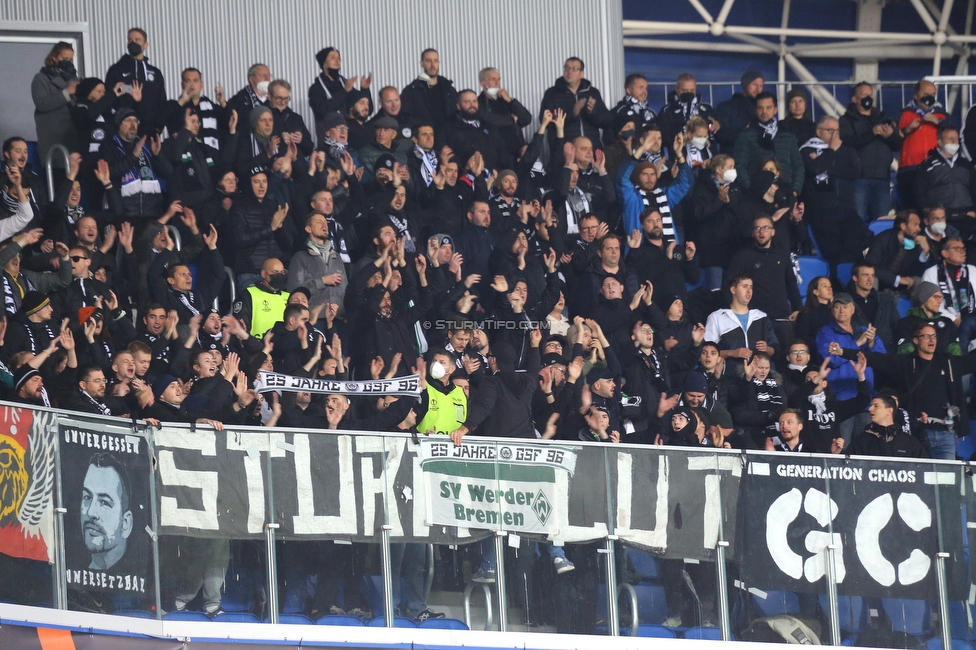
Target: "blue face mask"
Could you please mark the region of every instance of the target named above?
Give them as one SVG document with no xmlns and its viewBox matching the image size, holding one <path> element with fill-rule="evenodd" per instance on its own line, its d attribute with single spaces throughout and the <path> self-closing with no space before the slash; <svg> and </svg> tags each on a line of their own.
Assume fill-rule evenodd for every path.
<svg viewBox="0 0 976 650">
<path fill-rule="evenodd" d="M 916 247 L 916 243 L 913 239 L 906 237 L 903 242 L 903 246 L 906 251 L 911 251 Z"/>
</svg>

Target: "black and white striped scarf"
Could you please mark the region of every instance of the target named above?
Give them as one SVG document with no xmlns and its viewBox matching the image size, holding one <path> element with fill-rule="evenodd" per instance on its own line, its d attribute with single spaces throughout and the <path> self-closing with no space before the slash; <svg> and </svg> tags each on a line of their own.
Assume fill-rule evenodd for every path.
<svg viewBox="0 0 976 650">
<path fill-rule="evenodd" d="M 967 263 L 962 265 L 950 276 L 946 263 L 939 263 L 937 267 L 937 281 L 943 296 L 947 297 L 946 301 L 958 314 L 973 314 L 976 310 L 976 297 L 972 292 Z"/>
<path fill-rule="evenodd" d="M 676 239 L 675 234 L 673 218 L 670 208 L 668 198 L 662 188 L 656 187 L 650 192 L 643 190 L 639 190 L 642 202 L 644 206 L 643 211 L 654 206 L 662 216 L 664 245 Z"/>
<path fill-rule="evenodd" d="M 432 183 L 437 167 L 437 157 L 433 150 L 426 152 L 418 145 L 414 145 L 414 153 L 420 161 L 420 167 L 421 175 L 427 187 Z"/>
<path fill-rule="evenodd" d="M 3 281 L 4 303 L 6 314 L 13 315 L 18 311 L 19 306 L 15 297 L 15 290 L 20 300 L 22 300 L 27 291 L 34 291 L 35 287 L 26 276 L 21 276 L 26 284 L 26 288 L 17 281 L 17 279 L 12 277 L 10 273 L 3 271 Z"/>
<path fill-rule="evenodd" d="M 29 339 L 30 351 L 33 354 L 39 354 L 42 350 L 38 344 L 33 331 L 32 326 L 34 323 L 28 320 L 25 328 Z M 45 345 L 55 338 L 55 336 L 48 323 L 44 322 L 43 324 L 38 324 L 43 327 L 48 337 L 48 341 L 45 342 Z"/>
<path fill-rule="evenodd" d="M 579 229 L 578 222 L 583 216 L 591 211 L 588 196 L 578 187 L 570 190 L 567 196 L 566 203 L 567 234 L 579 234 Z"/>
<path fill-rule="evenodd" d="M 759 142 L 760 146 L 766 149 L 773 149 L 773 140 L 778 132 L 778 122 L 776 118 L 773 118 L 767 125 L 757 120 L 757 126 L 764 132 L 760 135 Z"/>
<path fill-rule="evenodd" d="M 347 144 L 338 142 L 324 135 L 323 140 L 323 145 L 326 149 L 329 157 L 335 160 L 341 160 L 347 149 Z"/>
<path fill-rule="evenodd" d="M 111 416 L 112 414 L 111 409 L 103 403 L 97 400 L 87 392 L 81 389 L 81 393 L 102 415 Z"/>
</svg>

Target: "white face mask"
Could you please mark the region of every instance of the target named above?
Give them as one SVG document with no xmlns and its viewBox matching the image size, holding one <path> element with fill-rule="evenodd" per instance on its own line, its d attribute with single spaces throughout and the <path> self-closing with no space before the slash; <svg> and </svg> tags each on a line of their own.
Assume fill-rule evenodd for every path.
<svg viewBox="0 0 976 650">
<path fill-rule="evenodd" d="M 730 184 L 734 182 L 737 177 L 737 172 L 733 167 L 732 169 L 726 170 L 723 174 L 723 181 Z"/>
<path fill-rule="evenodd" d="M 488 87 L 485 91 L 488 96 L 492 99 L 497 99 L 500 89 L 501 88 L 493 87 Z"/>
<path fill-rule="evenodd" d="M 256 89 L 259 94 L 266 95 L 268 91 L 270 83 L 269 81 L 262 81 L 257 84 Z"/>
<path fill-rule="evenodd" d="M 937 236 L 940 236 L 944 234 L 946 230 L 947 223 L 939 221 L 932 224 L 929 229 L 931 232 Z"/>
<path fill-rule="evenodd" d="M 960 145 L 956 143 L 948 143 L 943 146 L 943 150 L 948 157 L 953 157 L 959 151 Z"/>
<path fill-rule="evenodd" d="M 691 141 L 692 146 L 697 149 L 702 150 L 706 148 L 708 144 L 708 137 L 694 137 Z"/>
<path fill-rule="evenodd" d="M 443 378 L 446 374 L 446 370 L 441 362 L 435 360 L 430 367 L 430 376 L 434 379 L 439 379 Z"/>
</svg>

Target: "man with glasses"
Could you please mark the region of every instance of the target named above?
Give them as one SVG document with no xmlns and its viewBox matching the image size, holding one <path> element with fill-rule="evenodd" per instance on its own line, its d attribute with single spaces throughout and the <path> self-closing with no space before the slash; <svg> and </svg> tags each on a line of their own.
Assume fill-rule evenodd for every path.
<svg viewBox="0 0 976 650">
<path fill-rule="evenodd" d="M 923 282 L 933 283 L 939 287 L 943 300 L 939 310 L 942 315 L 950 319 L 959 327 L 958 338 L 962 351 L 967 352 L 976 332 L 976 267 L 967 263 L 966 259 L 967 253 L 965 245 L 960 236 L 950 236 L 944 240 L 939 262 L 925 271 L 922 276 Z"/>
<path fill-rule="evenodd" d="M 784 378 L 785 386 L 788 395 L 791 395 L 796 388 L 802 386 L 806 378 L 807 367 L 811 364 L 811 356 L 808 344 L 801 340 L 796 340 L 790 345 L 786 355 L 786 368 L 782 373 Z"/>
<path fill-rule="evenodd" d="M 950 236 L 959 235 L 959 231 L 955 227 L 948 225 L 945 208 L 940 204 L 932 204 L 922 209 L 921 213 L 923 225 L 922 233 L 928 241 L 931 256 L 937 260 L 944 244 Z"/>
<path fill-rule="evenodd" d="M 291 92 L 291 86 L 289 81 L 279 79 L 271 82 L 268 89 L 269 104 L 274 122 L 272 134 L 280 137 L 284 144 L 294 143 L 302 156 L 310 156 L 314 149 L 314 142 L 301 116 L 290 108 Z"/>
<path fill-rule="evenodd" d="M 976 354 L 967 354 L 957 357 L 937 352 L 937 331 L 933 325 L 922 323 L 913 334 L 914 351 L 911 355 L 888 354 L 870 351 L 864 352 L 868 362 L 878 375 L 880 382 L 902 392 L 901 406 L 908 412 L 913 424 L 924 430 L 929 441 L 933 458 L 955 460 L 955 437 L 968 435 L 969 430 L 968 415 L 962 377 L 976 371 Z M 850 360 L 857 358 L 858 349 L 843 347 L 835 341 L 829 345 L 829 353 Z"/>
<path fill-rule="evenodd" d="M 910 355 L 914 350 L 912 339 L 913 334 L 920 325 L 927 324 L 934 326 L 938 334 L 936 352 L 958 356 L 962 354 L 958 339 L 958 328 L 953 321 L 940 313 L 943 302 L 943 294 L 938 285 L 931 282 L 921 281 L 913 288 L 911 295 L 913 306 L 896 326 L 896 337 L 898 341 L 897 353 Z"/>
<path fill-rule="evenodd" d="M 825 115 L 817 121 L 816 136 L 800 146 L 800 157 L 805 167 L 802 197 L 806 210 L 807 219 L 810 224 L 822 257 L 830 263 L 831 267 L 858 259 L 869 232 L 857 213 L 855 198 L 855 181 L 861 176 L 861 164 L 856 151 L 842 142 L 839 129 L 839 120 Z M 737 168 L 741 165 L 737 156 Z"/>
<path fill-rule="evenodd" d="M 557 79 L 554 85 L 546 91 L 542 100 L 539 112 L 540 122 L 546 110 L 555 115 L 557 110 L 563 111 L 566 115 L 564 131 L 566 142 L 581 136 L 589 138 L 598 148 L 602 148 L 600 128 L 609 127 L 612 116 L 604 102 L 600 91 L 585 79 L 585 66 L 583 61 L 576 57 L 570 57 L 565 62 L 562 76 Z"/>
<path fill-rule="evenodd" d="M 753 220 L 753 244 L 736 252 L 728 269 L 729 277 L 748 272 L 753 280 L 753 296 L 750 306 L 764 312 L 772 320 L 777 338 L 783 346 L 793 341 L 793 323 L 803 303 L 787 249 L 771 246 L 775 232 L 772 218 L 761 214 Z"/>
</svg>

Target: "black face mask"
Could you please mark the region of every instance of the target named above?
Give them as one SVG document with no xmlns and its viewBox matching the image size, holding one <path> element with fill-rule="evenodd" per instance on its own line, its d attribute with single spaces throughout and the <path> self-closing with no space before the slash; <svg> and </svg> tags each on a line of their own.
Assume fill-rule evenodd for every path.
<svg viewBox="0 0 976 650">
<path fill-rule="evenodd" d="M 697 95 L 691 92 L 687 92 L 678 96 L 678 100 L 683 103 L 691 103 L 696 99 Z"/>
<path fill-rule="evenodd" d="M 860 107 L 865 110 L 870 110 L 873 106 L 873 97 L 869 96 L 865 96 L 859 102 Z"/>
<path fill-rule="evenodd" d="M 70 75 L 74 76 L 76 73 L 76 69 L 72 61 L 68 60 L 62 60 L 58 61 L 56 65 L 59 70 Z"/>
<path fill-rule="evenodd" d="M 932 95 L 924 95 L 919 99 L 919 103 L 923 106 L 927 108 L 931 108 L 935 104 L 936 98 Z"/>
<path fill-rule="evenodd" d="M 287 288 L 287 273 L 272 273 L 269 278 L 269 286 L 276 290 L 281 291 Z"/>
<path fill-rule="evenodd" d="M 133 57 L 138 56 L 144 52 L 142 46 L 135 42 L 129 42 L 127 46 L 127 50 L 129 55 Z"/>
<path fill-rule="evenodd" d="M 632 138 L 636 135 L 636 129 L 628 129 L 620 132 L 619 136 L 622 140 L 626 140 Z"/>
</svg>

